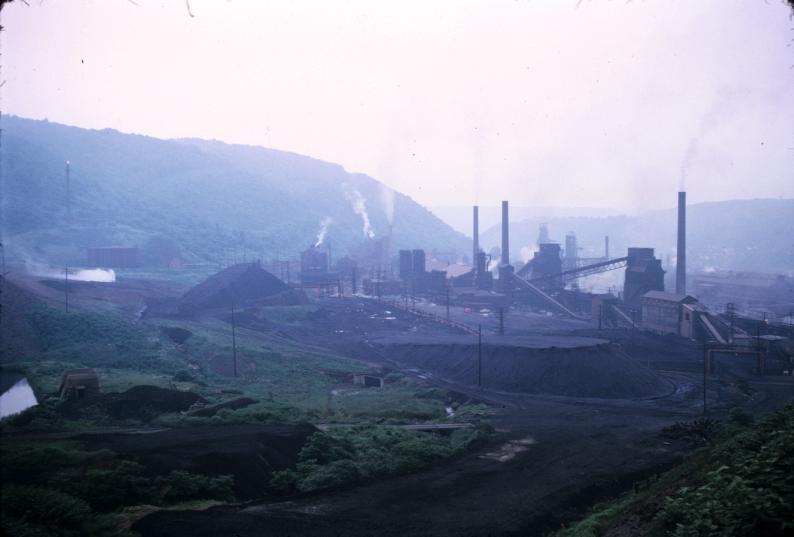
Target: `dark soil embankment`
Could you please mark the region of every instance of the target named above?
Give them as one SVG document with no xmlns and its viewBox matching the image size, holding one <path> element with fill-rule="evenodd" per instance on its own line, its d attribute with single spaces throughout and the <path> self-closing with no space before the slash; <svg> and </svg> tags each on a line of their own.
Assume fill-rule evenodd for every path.
<svg viewBox="0 0 794 537">
<path fill-rule="evenodd" d="M 536 338 L 531 342 L 484 343 L 482 347 L 482 385 L 487 388 L 514 392 L 579 397 L 604 398 L 638 398 L 658 396 L 670 392 L 671 386 L 652 371 L 608 344 L 584 339 L 577 346 L 576 337 L 563 340 L 558 337 L 548 341 L 556 346 L 543 346 L 542 338 Z M 455 381 L 476 385 L 478 378 L 478 343 L 461 339 L 453 342 L 439 342 L 419 341 L 414 343 L 387 341 L 382 342 L 382 351 L 386 356 L 399 362 L 437 373 Z"/>
<path fill-rule="evenodd" d="M 211 476 L 232 475 L 234 479 L 234 490 L 237 497 L 244 500 L 265 496 L 272 473 L 292 466 L 297 462 L 297 455 L 309 436 L 317 431 L 312 425 L 239 425 L 207 426 L 174 429 L 145 434 L 117 434 L 83 435 L 78 438 L 91 449 L 108 448 L 124 458 L 135 460 L 155 473 L 166 474 L 174 470 L 183 470 Z"/>
<path fill-rule="evenodd" d="M 139 419 L 146 420 L 163 413 L 181 412 L 187 410 L 197 402 L 206 402 L 203 398 L 193 392 L 161 388 L 154 386 L 140 385 L 133 387 L 122 393 L 111 393 L 102 397 L 101 403 L 107 410 L 108 414 L 118 419 Z"/>
<path fill-rule="evenodd" d="M 148 422 L 162 414 L 168 413 L 185 412 L 197 403 L 207 403 L 205 399 L 193 392 L 173 389 L 169 389 L 148 385 L 137 385 L 121 393 L 113 392 L 85 399 L 61 401 L 57 407 L 58 412 L 61 416 L 71 419 L 81 419 L 86 413 L 97 412 L 107 415 L 117 420 L 136 420 L 142 422 Z"/>
<path fill-rule="evenodd" d="M 258 402 L 256 399 L 245 397 L 241 397 L 199 409 L 192 412 L 188 415 L 202 417 L 209 417 L 213 416 L 223 409 L 235 410 L 247 407 Z"/>
</svg>

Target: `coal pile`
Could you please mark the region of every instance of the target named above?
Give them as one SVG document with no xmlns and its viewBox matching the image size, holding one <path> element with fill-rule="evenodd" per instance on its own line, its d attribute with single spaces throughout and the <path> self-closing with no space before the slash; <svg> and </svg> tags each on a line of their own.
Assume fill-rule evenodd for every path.
<svg viewBox="0 0 794 537">
<path fill-rule="evenodd" d="M 223 270 L 190 289 L 178 302 L 177 311 L 182 315 L 193 315 L 202 311 L 222 309 L 227 311 L 232 305 L 239 307 L 250 305 L 289 305 L 305 303 L 306 299 L 303 294 L 292 289 L 285 283 L 264 269 L 257 263 L 241 263 Z"/>
<path fill-rule="evenodd" d="M 241 501 L 266 496 L 268 492 L 268 484 L 274 472 L 290 467 L 296 463 L 299 452 L 310 435 L 318 430 L 309 424 L 295 425 L 237 425 L 204 426 L 171 429 L 147 434 L 93 434 L 80 436 L 79 440 L 91 449 L 107 448 L 125 458 L 135 460 L 155 474 L 167 474 L 173 470 L 182 470 L 210 476 L 233 475 L 235 494 Z"/>
<path fill-rule="evenodd" d="M 539 336 L 532 338 L 504 338 L 498 343 L 492 342 L 484 343 L 482 349 L 482 385 L 486 388 L 521 393 L 579 397 L 626 399 L 660 396 L 670 392 L 670 384 L 646 367 L 603 340 L 554 336 Z M 435 342 L 418 338 L 414 341 L 393 338 L 379 342 L 383 353 L 391 359 L 433 372 L 455 381 L 476 385 L 478 378 L 478 349 L 476 338 L 446 337 Z"/>
</svg>

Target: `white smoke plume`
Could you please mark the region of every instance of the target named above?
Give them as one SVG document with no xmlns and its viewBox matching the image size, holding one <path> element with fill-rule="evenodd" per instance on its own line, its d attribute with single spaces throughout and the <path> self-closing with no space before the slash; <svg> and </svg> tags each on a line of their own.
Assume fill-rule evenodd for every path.
<svg viewBox="0 0 794 537">
<path fill-rule="evenodd" d="M 722 90 L 715 101 L 701 119 L 696 135 L 690 140 L 686 148 L 680 169 L 679 191 L 685 191 L 687 186 L 687 176 L 697 160 L 708 159 L 708 139 L 703 144 L 703 139 L 723 123 L 731 119 L 737 111 L 736 101 L 747 96 L 746 90 Z"/>
<path fill-rule="evenodd" d="M 70 269 L 68 272 L 68 279 L 72 281 L 101 282 L 106 282 L 111 283 L 116 281 L 116 275 L 114 269 L 108 269 L 97 268 L 93 269 Z M 25 271 L 34 276 L 55 279 L 65 279 L 65 269 L 59 269 L 33 262 L 27 262 Z"/>
<path fill-rule="evenodd" d="M 347 197 L 351 204 L 354 212 L 362 218 L 362 230 L 365 237 L 371 239 L 375 237 L 374 231 L 371 225 L 369 216 L 366 207 L 366 201 L 362 194 L 356 189 L 347 192 Z"/>
<path fill-rule="evenodd" d="M 698 138 L 692 138 L 689 143 L 685 152 L 680 168 L 679 191 L 686 191 L 686 176 L 694 161 L 698 151 Z"/>
<path fill-rule="evenodd" d="M 523 246 L 520 250 L 520 258 L 523 263 L 526 263 L 530 261 L 537 250 L 529 246 Z"/>
<path fill-rule="evenodd" d="M 329 227 L 333 220 L 331 217 L 324 217 L 320 222 L 320 229 L 318 232 L 316 242 L 314 246 L 318 247 L 322 245 L 324 241 Z"/>
<path fill-rule="evenodd" d="M 384 184 L 380 183 L 380 200 L 388 222 L 390 226 L 393 224 L 394 216 L 394 190 Z"/>
</svg>

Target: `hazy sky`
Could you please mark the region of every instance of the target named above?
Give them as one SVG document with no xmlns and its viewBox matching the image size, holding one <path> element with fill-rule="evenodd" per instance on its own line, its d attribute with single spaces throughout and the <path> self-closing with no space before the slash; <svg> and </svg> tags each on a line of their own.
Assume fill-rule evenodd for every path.
<svg viewBox="0 0 794 537">
<path fill-rule="evenodd" d="M 568 1 L 331 1 L 303 2 L 190 0 L 191 17 L 183 0 L 28 1 L 10 4 L 2 10 L 2 110 L 7 113 L 93 128 L 109 128 L 161 137 L 203 137 L 293 151 L 341 164 L 349 171 L 368 173 L 426 205 L 493 204 L 504 198 L 518 205 L 601 206 L 632 211 L 673 206 L 683 169 L 691 201 L 762 197 L 794 197 L 794 21 L 783 1 L 744 0 Z"/>
</svg>

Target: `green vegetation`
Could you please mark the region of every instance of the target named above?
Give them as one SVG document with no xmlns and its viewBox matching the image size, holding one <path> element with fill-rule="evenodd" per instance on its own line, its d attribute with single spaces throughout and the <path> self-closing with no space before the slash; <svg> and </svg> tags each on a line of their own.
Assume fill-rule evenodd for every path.
<svg viewBox="0 0 794 537">
<path fill-rule="evenodd" d="M 20 536 L 117 534 L 138 516 L 154 509 L 205 506 L 212 502 L 235 502 L 232 477 L 199 475 L 177 470 L 157 476 L 139 463 L 106 450 L 86 451 L 77 443 L 60 440 L 59 432 L 99 432 L 146 426 L 183 427 L 245 423 L 328 423 L 332 429 L 314 434 L 300 453 L 298 465 L 274 475 L 271 486 L 275 494 L 301 492 L 351 484 L 375 477 L 415 471 L 462 452 L 480 436 L 476 429 L 458 430 L 449 435 L 406 431 L 393 425 L 404 423 L 479 419 L 491 410 L 470 402 L 450 402 L 447 392 L 418 383 L 398 373 L 390 373 L 383 388 L 366 388 L 352 384 L 353 373 L 373 372 L 372 365 L 335 355 L 326 349 L 300 344 L 276 332 L 260 332 L 240 328 L 237 332 L 238 377 L 231 376 L 231 326 L 221 321 L 132 321 L 110 308 L 100 314 L 38 306 L 30 312 L 29 321 L 43 349 L 2 368 L 25 375 L 37 394 L 39 405 L 2 422 L 0 444 L 2 460 L 2 530 Z M 134 412 L 114 413 L 119 395 L 108 396 L 142 384 L 193 392 L 207 400 L 210 405 L 244 398 L 253 403 L 238 409 L 224 408 L 204 418 L 143 400 L 129 403 Z M 64 370 L 80 367 L 96 368 L 103 396 L 78 402 L 60 401 L 55 394 Z M 262 315 L 283 325 L 307 319 L 317 311 L 313 306 L 264 308 Z M 192 332 L 181 345 L 170 340 L 162 327 L 179 326 Z M 456 417 L 447 417 L 444 406 L 454 407 Z"/>
<path fill-rule="evenodd" d="M 794 521 L 791 516 L 794 497 L 794 405 L 767 417 L 754 428 L 739 434 L 710 452 L 708 463 L 697 479 L 681 488 L 665 501 L 657 517 L 658 521 L 668 530 L 668 534 L 678 537 L 689 537 L 763 535 L 767 536 L 790 535 L 794 530 Z"/>
<path fill-rule="evenodd" d="M 625 496 L 615 501 L 597 506 L 589 516 L 580 522 L 557 533 L 558 537 L 598 537 L 611 530 L 619 533 L 623 523 L 632 525 L 632 535 L 645 535 L 653 537 L 747 537 L 759 535 L 774 537 L 794 534 L 794 522 L 791 515 L 794 496 L 794 404 L 753 424 L 749 417 L 740 412 L 733 412 L 728 423 L 723 426 L 716 445 L 699 451 L 683 464 L 669 472 L 647 490 Z M 676 430 L 685 430 L 687 426 L 679 426 Z M 713 430 L 713 421 L 708 427 Z"/>
<path fill-rule="evenodd" d="M 35 332 L 37 340 L 44 348 L 43 358 L 69 362 L 77 362 L 89 367 L 121 368 L 151 371 L 172 371 L 175 364 L 163 360 L 162 341 L 146 332 L 143 326 L 125 321 L 119 315 L 81 312 L 66 312 L 60 309 L 41 305 L 34 308 L 28 315 L 31 325 Z"/>
<path fill-rule="evenodd" d="M 403 430 L 395 426 L 362 426 L 333 428 L 325 432 L 314 433 L 299 455 L 299 461 L 294 468 L 281 471 L 274 475 L 271 484 L 276 490 L 304 492 L 346 485 L 376 477 L 400 474 L 421 469 L 465 450 L 478 438 L 480 433 L 474 428 L 455 430 L 450 436 Z"/>
<path fill-rule="evenodd" d="M 129 505 L 148 504 L 159 506 L 175 505 L 181 502 L 212 499 L 223 501 L 234 501 L 231 476 L 207 477 L 183 471 L 173 471 L 163 476 L 152 475 L 137 463 L 120 459 L 109 450 L 84 451 L 75 444 L 66 442 L 30 443 L 3 442 L 2 447 L 2 511 L 3 529 L 14 536 L 76 535 L 110 535 L 114 533 L 111 514 Z"/>
<path fill-rule="evenodd" d="M 565 528 L 559 531 L 556 537 L 598 537 L 604 534 L 604 531 L 611 526 L 626 507 L 632 502 L 632 496 L 624 496 L 623 498 L 609 503 L 596 505 L 588 516 L 571 527 Z"/>
<path fill-rule="evenodd" d="M 102 393 L 120 392 L 141 384 L 193 391 L 213 404 L 230 399 L 234 396 L 254 399 L 256 403 L 236 410 L 224 409 L 212 416 L 201 417 L 175 413 L 160 414 L 144 420 L 152 425 L 173 426 L 188 425 L 277 422 L 406 423 L 448 420 L 466 421 L 479 420 L 491 411 L 486 407 L 470 403 L 445 403 L 447 395 L 443 390 L 424 387 L 398 373 L 390 374 L 383 389 L 369 389 L 351 384 L 353 373 L 372 372 L 372 367 L 362 362 L 335 355 L 327 350 L 298 343 L 275 332 L 266 333 L 242 328 L 237 329 L 237 361 L 239 376 L 233 377 L 230 325 L 219 320 L 189 321 L 131 321 L 112 311 L 99 314 L 37 306 L 28 314 L 31 324 L 43 347 L 42 352 L 23 361 L 3 365 L 4 369 L 15 370 L 27 376 L 39 398 L 40 405 L 1 427 L 25 427 L 29 430 L 73 430 L 114 425 L 136 425 L 128 420 L 120 423 L 103 413 L 101 405 L 87 403 L 63 412 L 63 406 L 53 395 L 57 391 L 63 371 L 71 368 L 92 367 L 98 371 Z M 302 321 L 316 312 L 316 306 L 279 306 L 263 308 L 261 315 L 280 324 Z M 162 331 L 163 326 L 177 326 L 189 330 L 192 334 L 181 346 L 173 342 Z M 445 410 L 447 404 L 455 408 L 455 418 L 447 418 Z"/>
</svg>

